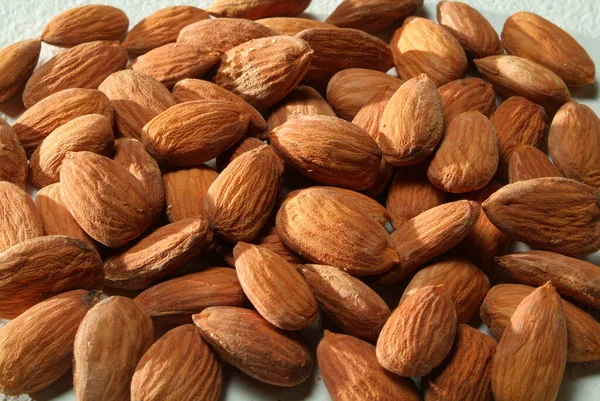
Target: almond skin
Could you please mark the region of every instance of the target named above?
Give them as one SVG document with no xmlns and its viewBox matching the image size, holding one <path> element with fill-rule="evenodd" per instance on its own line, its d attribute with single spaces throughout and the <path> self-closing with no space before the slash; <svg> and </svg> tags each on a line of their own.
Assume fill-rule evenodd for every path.
<svg viewBox="0 0 600 401">
<path fill-rule="evenodd" d="M 118 42 L 96 41 L 78 45 L 59 54 L 36 69 L 28 81 L 23 92 L 23 102 L 26 108 L 30 108 L 43 99 L 62 90 L 72 88 L 82 88 L 95 89 L 113 72 L 124 69 L 127 63 L 127 53 Z"/>
<path fill-rule="evenodd" d="M 301 264 L 306 263 L 306 260 L 288 247 L 282 240 L 277 231 L 275 224 L 275 220 L 273 217 L 265 226 L 263 230 L 253 242 L 257 245 L 269 249 L 287 261 L 292 264 Z"/>
<path fill-rule="evenodd" d="M 496 192 L 481 205 L 492 223 L 515 240 L 524 242 L 535 248 L 570 255 L 583 255 L 593 253 L 600 249 L 600 210 L 598 202 L 598 191 L 594 188 L 570 179 L 562 178 L 540 178 L 509 184 Z"/>
<path fill-rule="evenodd" d="M 210 306 L 235 306 L 242 307 L 247 300 L 238 279 L 236 269 L 216 267 L 199 272 L 189 274 L 159 283 L 147 289 L 138 295 L 134 300 L 154 321 L 175 324 L 184 324 L 193 322 L 191 316 Z"/>
<path fill-rule="evenodd" d="M 393 35 L 390 46 L 394 56 L 394 62 L 400 77 L 407 80 L 426 73 L 437 86 L 441 86 L 453 80 L 463 78 L 467 70 L 468 64 L 466 55 L 457 39 L 444 28 L 427 19 L 419 17 L 408 17 L 401 26 Z"/>
<path fill-rule="evenodd" d="M 216 158 L 216 166 L 218 171 L 222 171 L 234 160 L 243 154 L 249 151 L 263 146 L 265 142 L 256 138 L 252 137 L 246 137 L 232 146 Z"/>
<path fill-rule="evenodd" d="M 201 20 L 211 18 L 204 10 L 191 6 L 173 6 L 161 9 L 157 11 L 145 18 L 137 24 L 130 30 L 122 44 L 129 54 L 136 56 L 147 52 L 153 49 L 169 43 L 175 42 L 181 30 L 186 26 Z"/>
<path fill-rule="evenodd" d="M 455 117 L 467 111 L 477 111 L 489 118 L 491 117 L 496 109 L 496 96 L 492 86 L 488 83 L 478 78 L 466 78 L 452 81 L 438 88 L 443 108 L 445 125 L 446 125 Z"/>
<path fill-rule="evenodd" d="M 210 14 L 217 17 L 233 17 L 242 18 L 250 20 L 254 20 L 269 17 L 274 17 L 295 16 L 300 14 L 307 8 L 311 1 L 309 0 L 260 0 L 247 2 L 247 1 L 242 2 L 235 0 L 214 0 L 207 9 Z"/>
<path fill-rule="evenodd" d="M 271 17 L 267 18 L 262 18 L 255 21 L 275 31 L 280 35 L 294 36 L 300 32 L 307 29 L 322 28 L 334 28 L 335 26 L 327 23 L 300 17 Z"/>
<path fill-rule="evenodd" d="M 78 327 L 89 309 L 98 301 L 100 294 L 95 291 L 75 290 L 58 295 L 38 304 L 0 328 L 0 392 L 9 395 L 18 395 L 40 391 L 56 381 L 71 369 L 71 363 L 73 356 L 73 345 Z"/>
<path fill-rule="evenodd" d="M 336 334 L 326 330 L 324 336 L 317 348 L 317 358 L 320 371 L 326 386 L 333 401 L 348 401 L 374 399 L 381 401 L 393 401 L 397 400 L 410 401 L 416 401 L 420 399 L 414 382 L 408 378 L 404 378 L 390 374 L 379 364 L 374 346 L 366 342 L 345 334 Z"/>
<path fill-rule="evenodd" d="M 556 399 L 566 365 L 567 349 L 567 328 L 564 311 L 560 298 L 548 282 L 524 298 L 513 314 L 497 348 L 492 367 L 492 389 L 495 401 L 551 401 Z"/>
<path fill-rule="evenodd" d="M 508 161 L 508 179 L 510 183 L 531 179 L 549 177 L 563 177 L 553 163 L 543 152 L 535 147 L 528 145 L 518 145 L 513 151 Z"/>
<path fill-rule="evenodd" d="M 252 40 L 231 49 L 222 55 L 219 67 L 213 80 L 217 84 L 239 96 L 259 111 L 269 108 L 287 95 L 302 79 L 308 71 L 314 53 L 306 41 L 294 37 L 282 36 L 277 36 Z"/>
<path fill-rule="evenodd" d="M 41 46 L 41 40 L 33 39 L 18 42 L 8 46 L 0 50 L 0 88 L 0 103 L 10 98 L 18 92 L 25 84 L 33 72 L 38 62 Z"/>
<path fill-rule="evenodd" d="M 270 132 L 271 131 L 289 120 L 299 116 L 310 115 L 323 115 L 333 117 L 337 116 L 330 106 L 316 90 L 308 86 L 298 86 L 291 92 L 280 102 L 272 109 L 267 120 Z"/>
<path fill-rule="evenodd" d="M 390 219 L 387 209 L 374 199 L 358 192 L 336 187 L 322 187 L 324 188 L 342 195 L 358 206 L 373 219 L 383 226 L 387 223 Z"/>
<path fill-rule="evenodd" d="M 218 176 L 218 172 L 205 165 L 192 168 L 170 171 L 163 173 L 162 180 L 164 186 L 166 214 L 170 222 L 175 222 L 186 218 L 195 217 L 205 217 L 204 201 L 209 188 Z"/>
<path fill-rule="evenodd" d="M 310 287 L 321 308 L 327 313 L 341 330 L 350 335 L 369 341 L 376 341 L 381 330 L 391 313 L 384 300 L 374 291 L 361 281 L 335 267 L 323 265 L 305 264 L 297 267 Z"/>
<path fill-rule="evenodd" d="M 533 13 L 527 12 L 519 12 L 511 15 L 506 21 L 502 33 L 502 42 L 507 53 L 530 59 L 553 71 L 568 85 L 578 86 L 593 83 L 595 76 L 595 65 L 586 50 L 569 34 L 551 22 Z"/>
<path fill-rule="evenodd" d="M 88 42 L 99 40 L 119 40 L 127 33 L 127 29 L 129 25 L 129 21 L 125 13 L 118 8 L 106 5 L 97 4 L 89 5 L 72 8 L 52 18 L 44 28 L 41 35 L 41 39 L 46 43 L 57 46 L 72 46 Z"/>
<path fill-rule="evenodd" d="M 44 234 L 43 224 L 32 199 L 30 195 L 16 185 L 2 180 L 0 183 L 0 252 L 26 240 L 43 236 Z"/>
<path fill-rule="evenodd" d="M 61 169 L 61 183 L 60 188 L 62 200 L 75 219 L 88 235 L 106 246 L 115 247 L 122 246 L 141 235 L 152 223 L 151 207 L 144 189 L 134 176 L 129 173 L 125 167 L 105 157 L 89 152 L 67 153 Z"/>
<path fill-rule="evenodd" d="M 15 131 L 10 125 L 0 118 L 0 181 L 9 181 L 24 189 L 27 178 L 27 158 L 24 150 Z"/>
<path fill-rule="evenodd" d="M 306 340 L 297 333 L 283 331 L 271 325 L 255 311 L 233 307 L 220 306 L 208 308 L 193 317 L 195 323 L 198 327 L 203 338 L 224 361 L 234 366 L 255 379 L 265 383 L 283 387 L 292 387 L 303 382 L 310 376 L 313 366 L 313 359 Z"/>
<path fill-rule="evenodd" d="M 96 304 L 86 315 L 78 329 L 75 339 L 73 365 L 74 390 L 78 400 L 87 401 L 102 399 L 107 399 L 125 401 L 130 399 L 130 383 L 138 362 L 152 344 L 154 337 L 154 332 L 151 319 L 147 315 L 136 303 L 127 298 L 119 296 L 112 296 Z"/>
<path fill-rule="evenodd" d="M 337 7 L 325 22 L 335 25 L 341 28 L 350 28 L 359 29 L 369 33 L 374 33 L 379 32 L 394 25 L 398 22 L 415 13 L 423 4 L 423 0 L 403 0 L 391 2 L 384 0 L 344 0 Z"/>
<path fill-rule="evenodd" d="M 266 248 L 242 242 L 238 242 L 233 251 L 235 266 L 240 283 L 247 297 L 256 309 L 268 322 L 281 329 L 291 331 L 300 330 L 315 322 L 317 315 L 317 304 L 309 286 L 295 268 L 283 258 Z"/>
<path fill-rule="evenodd" d="M 386 369 L 403 377 L 424 376 L 441 363 L 448 354 L 452 346 L 457 328 L 456 313 L 452 302 L 445 294 L 443 289 L 438 286 L 429 286 L 418 290 L 406 297 L 402 303 L 395 309 L 383 328 L 377 342 L 376 351 L 379 362 Z"/>
<path fill-rule="evenodd" d="M 75 289 L 101 290 L 104 280 L 104 272 L 100 257 L 93 247 L 86 243 L 66 236 L 45 236 L 24 241 L 8 249 L 0 254 L 0 318 L 13 319 L 31 307 L 55 295 Z"/>
<path fill-rule="evenodd" d="M 183 401 L 203 400 L 208 401 L 217 401 L 221 392 L 222 380 L 222 372 L 220 363 L 213 352 L 200 336 L 197 328 L 190 323 L 170 330 L 151 346 L 138 363 L 133 376 L 131 387 L 131 400 L 144 401 L 172 398 Z"/>
</svg>

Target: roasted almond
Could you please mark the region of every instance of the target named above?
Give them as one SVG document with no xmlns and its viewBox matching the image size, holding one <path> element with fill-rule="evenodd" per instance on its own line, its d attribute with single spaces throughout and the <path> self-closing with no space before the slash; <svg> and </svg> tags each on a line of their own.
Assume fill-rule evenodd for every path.
<svg viewBox="0 0 600 401">
<path fill-rule="evenodd" d="M 275 31 L 280 35 L 294 36 L 298 33 L 306 29 L 323 28 L 333 28 L 334 25 L 306 18 L 296 17 L 270 17 L 256 20 L 256 22 L 261 24 Z"/>
<path fill-rule="evenodd" d="M 444 116 L 444 120 L 446 125 L 455 117 L 467 111 L 477 111 L 490 118 L 496 109 L 496 96 L 492 86 L 488 83 L 478 78 L 466 78 L 452 81 L 438 88 L 441 100 Z"/>
<path fill-rule="evenodd" d="M 207 9 L 210 14 L 217 17 L 233 17 L 242 18 L 250 20 L 254 20 L 269 17 L 276 17 L 295 16 L 301 14 L 310 4 L 311 0 L 262 0 L 247 2 L 241 2 L 237 0 L 214 0 Z"/>
<path fill-rule="evenodd" d="M 0 88 L 0 102 L 3 102 L 17 93 L 25 84 L 33 72 L 38 62 L 41 46 L 40 40 L 36 39 L 31 39 L 18 42 L 8 46 L 0 50 Z"/>
<path fill-rule="evenodd" d="M 265 142 L 259 139 L 252 137 L 246 137 L 241 140 L 228 149 L 216 158 L 216 166 L 218 171 L 222 171 L 234 160 L 243 154 L 249 151 L 263 146 Z"/>
<path fill-rule="evenodd" d="M 15 131 L 10 125 L 0 118 L 0 181 L 9 181 L 24 189 L 27 178 L 27 158 L 24 150 Z"/>
<path fill-rule="evenodd" d="M 299 116 L 312 115 L 322 115 L 336 117 L 335 113 L 331 107 L 315 89 L 307 86 L 298 86 L 291 92 L 280 102 L 272 109 L 267 120 L 270 132 L 287 121 Z"/>
<path fill-rule="evenodd" d="M 391 2 L 384 0 L 343 0 L 325 21 L 330 24 L 343 28 L 350 28 L 359 29 L 369 33 L 374 33 L 379 32 L 394 25 L 409 16 L 415 13 L 423 4 L 423 0 L 403 0 Z"/>
<path fill-rule="evenodd" d="M 553 163 L 542 151 L 535 147 L 530 145 L 520 145 L 515 147 L 511 155 L 508 160 L 508 179 L 510 183 L 531 179 L 549 177 L 563 177 Z"/>
<path fill-rule="evenodd" d="M 335 187 L 321 187 L 337 193 L 347 198 L 355 204 L 377 222 L 383 226 L 391 219 L 386 208 L 374 199 L 361 193 L 346 189 Z"/>
<path fill-rule="evenodd" d="M 218 173 L 206 165 L 202 165 L 194 168 L 169 171 L 162 174 L 162 180 L 164 187 L 166 213 L 170 222 L 175 222 L 186 218 L 195 217 L 205 217 L 204 203 L 205 197 L 210 186 L 218 176 Z"/>
<path fill-rule="evenodd" d="M 44 235 L 44 230 L 42 221 L 38 213 L 32 198 L 29 194 L 15 184 L 3 180 L 0 184 L 0 252 L 5 250 L 21 242 Z"/>
</svg>

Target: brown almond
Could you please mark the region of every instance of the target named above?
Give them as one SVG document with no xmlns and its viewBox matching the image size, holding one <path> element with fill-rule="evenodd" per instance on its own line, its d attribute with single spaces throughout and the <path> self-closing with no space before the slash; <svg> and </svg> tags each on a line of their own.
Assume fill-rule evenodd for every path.
<svg viewBox="0 0 600 401">
<path fill-rule="evenodd" d="M 256 138 L 252 137 L 246 137 L 241 140 L 228 149 L 216 158 L 216 166 L 218 171 L 222 171 L 234 160 L 243 154 L 249 151 L 263 146 L 265 142 Z"/>
<path fill-rule="evenodd" d="M 222 306 L 208 308 L 192 317 L 198 327 L 203 338 L 224 361 L 234 366 L 255 379 L 265 383 L 283 387 L 292 387 L 303 382 L 310 376 L 313 366 L 313 359 L 306 340 L 297 333 L 283 331 L 273 326 L 265 320 L 255 311 L 233 307 Z"/>
<path fill-rule="evenodd" d="M 129 24 L 129 20 L 123 11 L 115 7 L 99 4 L 93 4 L 72 8 L 59 14 L 52 18 L 44 28 L 41 35 L 41 39 L 46 43 L 57 46 L 72 46 L 99 40 L 120 40 L 127 32 Z"/>
<path fill-rule="evenodd" d="M 43 236 L 44 232 L 43 224 L 31 196 L 21 188 L 14 184 L 3 180 L 0 184 L 0 252 L 5 250 L 23 241 Z"/>
<path fill-rule="evenodd" d="M 0 181 L 5 181 L 12 182 L 24 190 L 27 178 L 27 158 L 24 150 L 14 129 L 0 117 Z"/>
<path fill-rule="evenodd" d="M 384 0 L 343 0 L 325 21 L 341 28 L 350 28 L 359 29 L 369 33 L 376 33 L 392 26 L 413 14 L 423 5 L 423 0 L 403 0 L 391 2 Z"/>
<path fill-rule="evenodd" d="M 210 14 L 217 17 L 233 17 L 242 18 L 250 20 L 254 20 L 269 17 L 276 17 L 295 16 L 301 14 L 310 4 L 311 0 L 261 0 L 249 2 L 242 2 L 235 0 L 214 0 L 207 9 Z"/>
<path fill-rule="evenodd" d="M 74 341 L 78 327 L 89 309 L 98 301 L 100 294 L 95 291 L 75 290 L 58 295 L 42 302 L 29 309 L 24 313 L 9 322 L 0 329 L 0 392 L 9 395 L 17 395 L 36 392 L 44 389 L 56 381 L 71 369 Z"/>
<path fill-rule="evenodd" d="M 490 118 L 496 109 L 496 96 L 494 91 L 492 85 L 478 78 L 466 78 L 452 81 L 438 88 L 442 104 L 444 115 L 444 120 L 446 125 L 455 117 L 465 112 L 472 111 L 477 111 Z"/>
<path fill-rule="evenodd" d="M 542 151 L 530 145 L 520 145 L 515 147 L 511 155 L 508 160 L 508 179 L 509 183 L 531 179 L 549 177 L 563 177 L 553 163 Z"/>
<path fill-rule="evenodd" d="M 10 45 L 0 50 L 0 88 L 0 102 L 7 100 L 17 93 L 25 84 L 33 72 L 38 62 L 41 46 L 40 40 L 35 39 L 21 41 Z"/>
<path fill-rule="evenodd" d="M 222 382 L 222 372 L 220 363 L 213 352 L 200 336 L 197 327 L 191 324 L 187 324 L 171 330 L 165 334 L 151 346 L 138 363 L 131 384 L 131 399 L 135 400 L 146 401 L 171 398 L 183 401 L 201 400 L 206 401 L 218 401 L 221 392 Z"/>
<path fill-rule="evenodd" d="M 154 332 L 151 319 L 136 303 L 129 299 L 121 296 L 113 296 L 103 300 L 90 309 L 78 328 L 74 345 L 73 372 L 73 387 L 78 400 L 87 401 L 105 399 L 120 401 L 130 400 L 130 386 L 133 375 L 138 362 L 153 342 Z"/>
<path fill-rule="evenodd" d="M 277 231 L 274 218 L 270 218 L 268 223 L 265 226 L 262 232 L 257 236 L 253 242 L 255 244 L 270 250 L 292 264 L 303 264 L 307 261 L 289 248 L 282 240 Z"/>
<path fill-rule="evenodd" d="M 374 199 L 361 193 L 346 189 L 335 187 L 321 187 L 337 193 L 347 198 L 355 204 L 377 222 L 383 226 L 391 219 L 386 208 Z"/>
<path fill-rule="evenodd" d="M 336 26 L 326 23 L 306 18 L 296 17 L 271 17 L 267 18 L 262 18 L 255 21 L 275 31 L 280 35 L 294 36 L 300 32 L 307 29 L 324 28 L 333 28 Z"/>
<path fill-rule="evenodd" d="M 291 92 L 280 102 L 272 109 L 267 120 L 270 132 L 271 131 L 289 120 L 299 116 L 316 115 L 322 115 L 336 117 L 335 113 L 331 107 L 315 89 L 307 86 L 298 86 Z"/>
<path fill-rule="evenodd" d="M 205 217 L 204 202 L 207 193 L 210 186 L 218 176 L 218 173 L 206 165 L 202 165 L 193 168 L 169 171 L 162 174 L 162 180 L 164 187 L 166 213 L 170 222 L 174 222 L 191 217 Z"/>
<path fill-rule="evenodd" d="M 540 178 L 510 184 L 500 189 L 484 202 L 482 207 L 492 223 L 515 240 L 523 242 L 535 248 L 570 255 L 583 255 L 593 253 L 600 249 L 600 206 L 598 200 L 598 191 L 594 188 L 567 178 Z"/>
</svg>

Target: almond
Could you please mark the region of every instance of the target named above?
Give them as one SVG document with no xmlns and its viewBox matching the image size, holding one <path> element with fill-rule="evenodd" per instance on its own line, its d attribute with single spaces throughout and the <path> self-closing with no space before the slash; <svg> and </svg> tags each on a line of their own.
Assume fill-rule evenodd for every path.
<svg viewBox="0 0 600 401">
<path fill-rule="evenodd" d="M 294 37 L 276 36 L 252 40 L 230 49 L 222 55 L 219 68 L 213 80 L 217 84 L 239 96 L 259 111 L 269 108 L 282 99 L 299 83 L 308 71 L 314 53 L 306 41 Z"/>
<path fill-rule="evenodd" d="M 233 307 L 222 306 L 208 308 L 193 317 L 195 323 L 198 327 L 203 338 L 224 361 L 234 366 L 253 378 L 262 382 L 283 387 L 292 387 L 303 382 L 310 376 L 313 366 L 313 359 L 306 340 L 298 334 L 281 330 L 271 325 L 255 311 Z"/>
<path fill-rule="evenodd" d="M 216 166 L 218 171 L 222 171 L 234 160 L 243 154 L 249 151 L 263 146 L 265 142 L 256 138 L 252 137 L 246 137 L 232 146 L 216 158 Z"/>
<path fill-rule="evenodd" d="M 364 283 L 339 269 L 331 266 L 306 264 L 297 267 L 310 287 L 321 307 L 332 319 L 339 328 L 344 332 L 368 341 L 376 341 L 381 330 L 391 313 L 384 300 L 374 291 Z"/>
<path fill-rule="evenodd" d="M 283 172 L 281 164 L 270 146 L 264 145 L 258 148 L 245 153 L 236 159 L 217 177 L 208 190 L 205 200 L 205 212 L 211 228 L 218 236 L 230 242 L 251 241 L 257 236 L 266 223 L 281 189 Z"/>
<path fill-rule="evenodd" d="M 595 76 L 595 68 L 594 63 L 584 48 L 569 34 L 551 22 L 533 13 L 527 12 L 519 12 L 511 15 L 506 21 L 502 33 L 502 42 L 508 53 L 530 59 L 546 67 L 554 72 L 568 85 L 578 86 L 593 83 Z"/>
<path fill-rule="evenodd" d="M 488 217 L 494 225 L 517 241 L 525 242 L 535 248 L 571 255 L 583 255 L 596 252 L 600 249 L 600 209 L 597 190 L 579 182 L 564 178 L 540 178 L 510 184 L 495 192 L 482 206 Z"/>
<path fill-rule="evenodd" d="M 192 168 L 170 171 L 163 173 L 162 178 L 164 187 L 166 211 L 167 216 L 170 222 L 174 222 L 191 217 L 205 217 L 204 204 L 204 200 L 210 186 L 218 176 L 218 173 L 206 165 L 201 166 Z"/>
<path fill-rule="evenodd" d="M 134 300 L 155 321 L 176 324 L 183 324 L 192 322 L 191 316 L 211 306 L 243 306 L 246 302 L 246 298 L 238 279 L 236 269 L 215 267 L 168 280 L 150 287 L 138 295 Z"/>
<path fill-rule="evenodd" d="M 250 20 L 254 20 L 269 17 L 274 17 L 295 16 L 300 14 L 307 8 L 311 1 L 309 0 L 261 0 L 249 2 L 242 2 L 235 0 L 214 0 L 207 9 L 210 14 L 217 17 L 233 17 L 242 18 Z"/>
<path fill-rule="evenodd" d="M 48 136 L 42 142 L 32 155 L 30 161 L 29 166 L 32 184 L 39 188 L 58 182 L 60 178 L 60 168 L 67 152 L 88 151 L 108 156 L 113 152 L 114 138 L 111 122 L 105 116 L 98 114 L 91 114 L 78 117 L 57 128 Z"/>
<path fill-rule="evenodd" d="M 312 262 L 334 266 L 354 275 L 360 276 L 377 274 L 387 271 L 398 262 L 398 256 L 391 247 L 390 238 L 386 230 L 355 204 L 347 201 L 343 196 L 318 187 L 313 187 L 290 194 L 284 201 L 277 214 L 276 224 L 279 235 L 290 248 Z"/>
<path fill-rule="evenodd" d="M 170 330 L 151 346 L 141 359 L 136 367 L 131 386 L 131 399 L 141 401 L 172 398 L 182 401 L 191 401 L 196 400 L 215 401 L 219 399 L 222 383 L 222 372 L 220 363 L 213 352 L 200 336 L 197 328 L 190 323 Z"/>
<path fill-rule="evenodd" d="M 152 344 L 154 337 L 152 322 L 145 312 L 130 299 L 119 296 L 113 296 L 101 301 L 89 310 L 78 329 L 75 337 L 73 367 L 74 388 L 77 399 L 83 401 L 105 399 L 126 401 L 130 399 L 130 385 L 137 363 Z"/>
<path fill-rule="evenodd" d="M 75 290 L 58 295 L 36 305 L 8 323 L 0 329 L 0 392 L 9 395 L 16 395 L 40 391 L 56 381 L 71 369 L 71 363 L 73 356 L 73 345 L 77 330 L 86 313 L 99 299 L 100 294 L 95 291 Z"/>
<path fill-rule="evenodd" d="M 27 158 L 24 150 L 14 129 L 0 117 L 0 181 L 9 181 L 24 189 L 27 178 Z"/>
<path fill-rule="evenodd" d="M 291 92 L 280 102 L 272 109 L 267 120 L 270 132 L 287 121 L 299 116 L 314 115 L 322 115 L 336 117 L 335 113 L 329 105 L 315 89 L 307 86 L 298 86 Z"/>
<path fill-rule="evenodd" d="M 287 163 L 300 173 L 323 184 L 358 190 L 367 189 L 374 183 L 379 171 L 380 163 L 379 151 L 375 142 L 364 130 L 346 121 L 335 117 L 319 116 L 304 116 L 288 121 L 270 133 L 270 141 L 277 154 Z"/>
<path fill-rule="evenodd" d="M 393 35 L 390 46 L 394 56 L 394 62 L 400 77 L 407 80 L 425 73 L 438 87 L 454 80 L 463 78 L 467 70 L 468 64 L 466 55 L 457 39 L 443 27 L 429 20 L 419 17 L 408 17 L 401 26 Z"/>
<path fill-rule="evenodd" d="M 68 89 L 51 95 L 26 111 L 15 121 L 13 127 L 26 152 L 30 155 L 43 140 L 58 127 L 65 124 L 77 117 L 89 114 L 100 114 L 106 117 L 112 125 L 114 121 L 113 106 L 107 97 L 101 91 L 86 89 Z"/>
<path fill-rule="evenodd" d="M 381 401 L 416 401 L 420 399 L 415 384 L 411 379 L 389 374 L 378 362 L 374 346 L 356 338 L 342 334 L 336 334 L 326 330 L 324 336 L 317 348 L 317 357 L 321 375 L 333 401 L 346 401 L 375 399 Z"/>
<path fill-rule="evenodd" d="M 43 224 L 32 199 L 27 192 L 10 182 L 2 181 L 0 184 L 0 252 L 26 240 L 43 236 L 44 234 Z"/>
<path fill-rule="evenodd" d="M 381 118 L 380 127 L 380 132 L 377 138 L 377 142 L 383 153 L 385 160 L 392 165 L 401 166 L 417 164 L 425 159 L 431 154 L 442 138 L 444 126 L 443 110 L 440 97 L 433 81 L 425 75 L 421 75 L 408 81 L 398 89 L 389 101 Z"/>
<path fill-rule="evenodd" d="M 57 46 L 71 46 L 98 40 L 119 40 L 126 34 L 129 25 L 129 21 L 125 13 L 118 8 L 106 5 L 96 4 L 72 8 L 52 18 L 44 28 L 41 35 L 41 39 L 46 43 Z"/>
<path fill-rule="evenodd" d="M 416 376 L 425 376 L 443 361 L 451 349 L 457 328 L 456 313 L 452 302 L 445 294 L 443 289 L 438 286 L 429 286 L 418 290 L 406 297 L 402 303 L 395 309 L 383 328 L 377 342 L 376 351 L 379 362 L 386 369 L 403 377 Z"/>
<path fill-rule="evenodd" d="M 259 236 L 255 238 L 254 242 L 255 244 L 270 250 L 292 264 L 301 264 L 306 263 L 306 260 L 290 249 L 283 241 L 279 235 L 273 221 L 273 225 L 267 224 Z"/>
<path fill-rule="evenodd" d="M 593 110 L 585 105 L 572 101 L 562 106 L 554 117 L 550 129 L 548 139 L 548 150 L 553 162 L 565 177 L 575 179 L 595 187 L 600 187 L 600 120 Z"/>
<path fill-rule="evenodd" d="M 438 90 L 441 100 L 444 114 L 444 120 L 446 125 L 455 117 L 467 111 L 477 111 L 490 118 L 496 109 L 496 96 L 492 86 L 488 83 L 478 78 L 466 78 L 452 81 L 440 87 Z"/>
<path fill-rule="evenodd" d="M 334 26 L 330 24 L 306 18 L 296 17 L 272 17 L 268 18 L 262 18 L 255 21 L 275 31 L 280 35 L 294 36 L 300 32 L 307 29 L 322 28 L 334 28 Z"/>
<path fill-rule="evenodd" d="M 104 267 L 106 274 L 106 286 L 130 290 L 137 290 L 146 288 L 158 281 L 162 278 L 178 271 L 198 256 L 206 246 L 210 238 L 209 230 L 206 221 L 201 218 L 189 218 L 163 226 L 153 231 L 129 248 L 117 254 L 110 256 L 104 260 Z"/>
<path fill-rule="evenodd" d="M 0 317 L 8 319 L 15 318 L 31 307 L 53 296 L 69 290 L 80 289 L 101 289 L 104 281 L 104 273 L 100 256 L 90 245 L 76 239 L 64 236 L 45 236 L 24 241 L 8 249 L 0 254 Z"/>
<path fill-rule="evenodd" d="M 453 347 L 446 361 L 427 378 L 425 386 L 425 401 L 484 401 L 491 400 L 491 377 L 492 361 L 497 346 L 495 341 L 487 335 L 465 324 L 462 324 L 458 327 Z"/>
<path fill-rule="evenodd" d="M 567 324 L 567 362 L 583 362 L 600 360 L 600 326 L 595 318 L 567 301 L 562 300 Z M 481 319 L 488 327 L 490 332 L 496 338 L 501 338 L 513 314 L 524 298 L 533 292 L 536 288 L 518 284 L 500 284 L 491 288 L 483 302 L 481 309 Z"/>
<path fill-rule="evenodd" d="M 383 226 L 391 219 L 387 210 L 387 209 L 374 199 L 355 191 L 334 187 L 321 187 L 337 193 L 347 198 L 355 204 L 377 222 Z"/>
<path fill-rule="evenodd" d="M 335 25 L 342 28 L 350 28 L 359 29 L 369 33 L 374 33 L 379 32 L 394 25 L 409 16 L 415 13 L 423 4 L 423 0 L 404 0 L 392 2 L 384 0 L 343 0 L 326 20 L 327 23 Z"/>
<path fill-rule="evenodd" d="M 173 6 L 160 9 L 142 20 L 130 30 L 122 44 L 125 49 L 132 55 L 139 55 L 166 44 L 175 42 L 181 30 L 186 26 L 201 20 L 210 18 L 208 14 L 204 10 L 191 6 Z"/>
<path fill-rule="evenodd" d="M 528 145 L 518 145 L 513 151 L 508 161 L 508 179 L 510 183 L 531 179 L 549 177 L 562 177 L 560 172 L 544 153 L 535 147 Z"/>
<path fill-rule="evenodd" d="M 41 46 L 40 40 L 36 39 L 31 39 L 18 42 L 8 46 L 0 50 L 0 88 L 0 102 L 7 100 L 17 93 L 25 84 L 33 72 L 38 62 Z"/>
<path fill-rule="evenodd" d="M 532 401 L 552 401 L 556 399 L 566 365 L 567 347 L 567 328 L 564 311 L 560 298 L 548 282 L 524 298 L 514 312 L 497 348 L 492 367 L 492 389 L 495 401 L 527 400 Z"/>
<path fill-rule="evenodd" d="M 439 146 L 432 159 L 427 172 L 428 177 L 434 186 L 451 193 L 463 193 L 478 190 L 487 185 L 496 173 L 499 159 L 498 140 L 495 129 L 487 117 L 477 111 L 462 113 L 454 118 L 445 129 L 444 135 Z"/>
<path fill-rule="evenodd" d="M 61 169 L 61 182 L 60 189 L 62 200 L 74 218 L 87 234 L 102 244 L 112 247 L 122 246 L 141 235 L 152 223 L 151 206 L 144 188 L 133 175 L 129 173 L 125 167 L 105 157 L 89 152 L 67 153 Z"/>
<path fill-rule="evenodd" d="M 506 97 L 515 96 L 521 96 L 544 107 L 549 112 L 554 112 L 570 99 L 570 93 L 565 83 L 554 73 L 550 70 L 530 60 L 515 56 L 497 55 L 473 60 L 479 72 L 492 83 L 495 89 Z"/>
</svg>

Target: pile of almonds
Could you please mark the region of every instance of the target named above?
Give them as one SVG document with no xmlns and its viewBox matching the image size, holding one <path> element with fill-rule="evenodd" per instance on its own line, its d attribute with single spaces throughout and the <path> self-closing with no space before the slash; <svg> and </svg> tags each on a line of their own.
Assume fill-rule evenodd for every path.
<svg viewBox="0 0 600 401">
<path fill-rule="evenodd" d="M 188 5 L 159 9 L 129 30 L 129 18 L 118 8 L 101 5 L 81 6 L 58 15 L 45 26 L 40 39 L 26 40 L 0 50 L 0 102 L 20 93 L 26 110 L 12 125 L 0 120 L 0 318 L 12 320 L 0 329 L 0 393 L 15 395 L 43 390 L 72 369 L 77 400 L 217 400 L 222 392 L 222 363 L 230 364 L 258 381 L 288 388 L 306 381 L 316 364 L 334 401 L 488 401 L 553 401 L 557 396 L 567 362 L 600 361 L 600 324 L 585 310 L 600 309 L 600 267 L 578 258 L 600 250 L 600 119 L 589 107 L 570 100 L 569 87 L 593 84 L 596 67 L 584 49 L 565 31 L 535 13 L 519 12 L 507 19 L 500 38 L 483 15 L 465 3 L 442 1 L 437 6 L 437 23 L 414 15 L 423 0 L 344 0 L 324 23 L 299 17 L 311 0 L 217 0 L 205 11 Z M 319 307 L 334 321 L 314 350 L 299 332 L 316 322 Z M 36 69 L 42 42 L 66 48 Z M 512 241 L 521 241 L 534 249 L 506 255 Z M 402 297 L 399 304 L 387 304 L 380 295 L 386 289 Z M 472 63 L 484 79 L 465 77 Z M 394 31 L 389 43 L 374 35 L 386 30 Z M 478 314 L 492 336 L 476 330 Z M 507 98 L 496 108 L 496 91 Z M 39 188 L 35 201 L 25 190 Z M 158 326 L 170 329 L 157 340 Z M 395 65 L 399 78 L 385 73 Z M 412 378 L 421 377 L 419 392 Z"/>
</svg>

